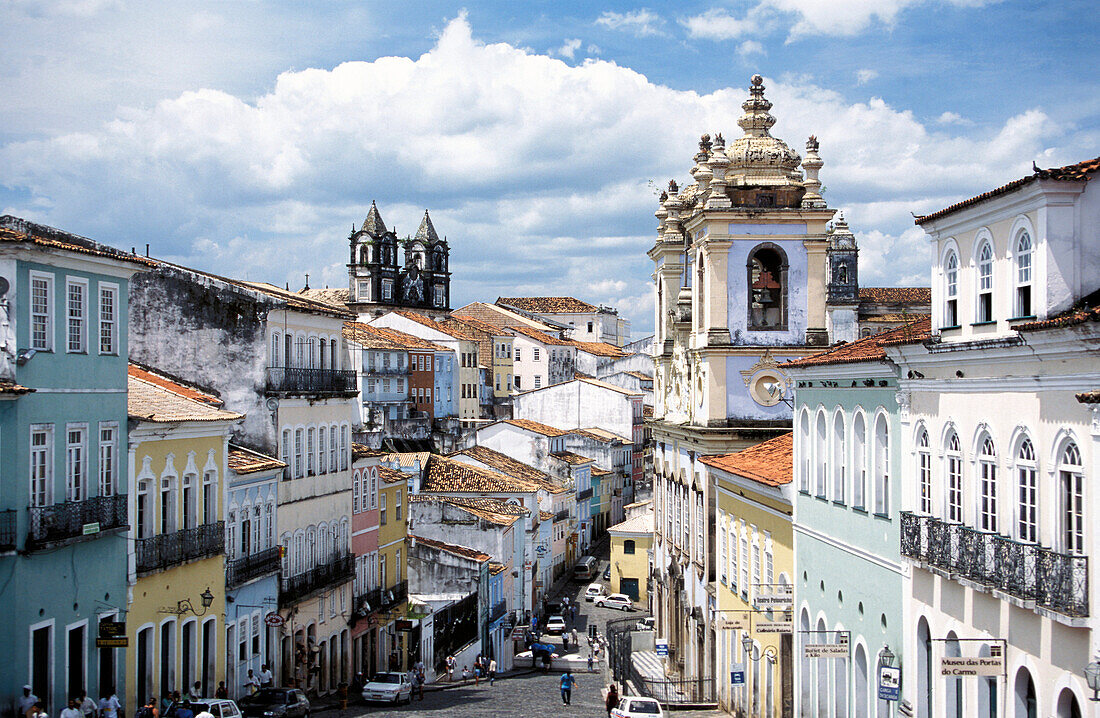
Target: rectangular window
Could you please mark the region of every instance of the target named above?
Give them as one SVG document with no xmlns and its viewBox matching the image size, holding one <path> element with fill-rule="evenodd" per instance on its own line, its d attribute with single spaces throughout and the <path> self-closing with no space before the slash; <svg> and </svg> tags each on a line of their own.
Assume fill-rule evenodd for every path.
<svg viewBox="0 0 1100 718">
<path fill-rule="evenodd" d="M 306 433 L 306 472 L 307 476 L 313 476 L 315 473 L 315 440 L 316 432 L 314 428 L 310 426 Z"/>
<path fill-rule="evenodd" d="M 87 283 L 81 280 L 69 279 L 66 285 L 67 305 L 67 351 L 71 353 L 86 353 L 86 305 Z"/>
<path fill-rule="evenodd" d="M 541 376 L 537 374 L 534 378 L 534 388 L 537 389 L 541 387 Z"/>
<path fill-rule="evenodd" d="M 67 501 L 83 501 L 86 497 L 86 476 L 87 472 L 86 461 L 86 426 L 76 425 L 67 425 L 66 430 L 66 461 Z"/>
<path fill-rule="evenodd" d="M 515 348 L 514 357 L 514 361 L 517 362 L 521 361 L 521 349 L 518 347 Z"/>
<path fill-rule="evenodd" d="M 370 476 L 369 488 L 370 496 L 370 508 L 372 509 L 376 508 L 378 495 L 377 490 L 377 478 L 376 474 L 372 472 Z"/>
<path fill-rule="evenodd" d="M 338 427 L 332 425 L 329 432 L 329 442 L 330 448 L 329 465 L 333 472 L 337 471 L 338 461 L 337 457 L 338 455 Z"/>
<path fill-rule="evenodd" d="M 43 507 L 50 504 L 53 481 L 53 425 L 40 424 L 30 426 L 31 447 L 30 452 L 30 493 L 31 505 L 35 507 Z"/>
<path fill-rule="evenodd" d="M 982 292 L 978 298 L 978 322 L 987 322 L 992 321 L 992 292 Z"/>
<path fill-rule="evenodd" d="M 395 552 L 395 572 L 394 570 L 395 585 L 401 582 L 402 578 L 402 571 L 401 550 L 399 547 Z"/>
<path fill-rule="evenodd" d="M 394 517 L 395 521 L 402 521 L 402 493 L 401 489 L 397 489 L 395 494 Z"/>
<path fill-rule="evenodd" d="M 291 437 L 291 433 L 289 429 L 285 429 L 282 434 L 282 461 L 286 466 L 283 471 L 283 478 L 288 479 L 292 477 Z"/>
<path fill-rule="evenodd" d="M 326 435 L 326 428 L 322 426 L 318 428 L 318 473 L 323 474 L 327 473 L 327 465 L 326 458 L 327 454 Z"/>
<path fill-rule="evenodd" d="M 741 532 L 741 583 L 740 588 L 743 596 L 747 596 L 749 591 L 749 574 L 750 570 L 749 543 L 746 529 L 742 525 Z"/>
<path fill-rule="evenodd" d="M 353 477 L 353 514 L 359 513 L 360 509 L 361 481 L 360 476 L 357 472 Z"/>
<path fill-rule="evenodd" d="M 932 508 L 932 501 L 931 494 L 932 490 L 931 465 L 931 452 L 923 451 L 919 453 L 919 473 L 920 495 L 920 512 L 926 514 L 931 514 Z"/>
<path fill-rule="evenodd" d="M 340 440 L 340 460 L 341 470 L 346 470 L 348 467 L 348 442 L 349 428 L 346 426 L 341 427 Z"/>
<path fill-rule="evenodd" d="M 295 478 L 300 478 L 303 474 L 303 429 L 295 429 L 294 466 L 294 474 Z"/>
<path fill-rule="evenodd" d="M 387 509 L 387 496 L 384 494 L 380 494 L 379 499 L 379 519 L 380 525 L 384 526 L 388 524 Z"/>
<path fill-rule="evenodd" d="M 42 351 L 49 351 L 53 349 L 53 323 L 52 300 L 53 275 L 36 275 L 31 273 L 31 338 L 32 348 Z"/>
<path fill-rule="evenodd" d="M 533 347 L 532 353 L 533 361 L 539 361 L 540 357 L 540 353 L 539 348 L 535 347 L 534 349 Z"/>
<path fill-rule="evenodd" d="M 113 355 L 118 353 L 117 310 L 117 287 L 109 285 L 99 284 L 99 354 Z"/>
<path fill-rule="evenodd" d="M 382 282 L 382 300 L 391 300 L 393 291 L 393 281 L 385 278 Z"/>
<path fill-rule="evenodd" d="M 113 423 L 100 423 L 99 428 L 98 460 L 99 478 L 98 492 L 100 496 L 114 496 L 116 483 L 117 425 Z"/>
<path fill-rule="evenodd" d="M 1032 466 L 1020 466 L 1018 470 L 1019 488 L 1019 501 L 1018 534 L 1021 541 L 1032 543 L 1036 543 L 1038 539 L 1037 496 L 1037 469 Z"/>
<path fill-rule="evenodd" d="M 947 461 L 947 520 L 959 524 L 962 520 L 961 458 L 954 456 L 948 456 Z"/>
</svg>

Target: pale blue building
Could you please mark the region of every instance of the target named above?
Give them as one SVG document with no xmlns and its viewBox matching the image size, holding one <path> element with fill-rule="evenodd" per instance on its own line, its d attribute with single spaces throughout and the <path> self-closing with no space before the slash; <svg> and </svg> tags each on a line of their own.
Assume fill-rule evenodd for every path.
<svg viewBox="0 0 1100 718">
<path fill-rule="evenodd" d="M 85 689 L 95 698 L 116 688 L 119 697 L 125 696 L 124 648 L 97 648 L 101 624 L 125 621 L 127 604 L 127 308 L 130 277 L 147 266 L 146 260 L 62 231 L 5 215 L 0 218 L 0 602 L 6 617 L 0 624 L 0 641 L 7 653 L 0 675 L 0 715 L 12 715 L 23 684 L 29 683 L 49 714 L 57 715 L 69 697 Z"/>
</svg>

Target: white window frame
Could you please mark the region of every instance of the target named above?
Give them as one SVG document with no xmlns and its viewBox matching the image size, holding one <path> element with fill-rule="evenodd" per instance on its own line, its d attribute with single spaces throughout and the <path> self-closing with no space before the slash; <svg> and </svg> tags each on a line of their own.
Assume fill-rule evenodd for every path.
<svg viewBox="0 0 1100 718">
<path fill-rule="evenodd" d="M 977 510 L 977 525 L 980 530 L 994 533 L 998 532 L 998 504 L 996 450 L 991 437 L 987 434 L 980 439 L 978 455 L 978 469 L 979 491 Z"/>
<path fill-rule="evenodd" d="M 1015 290 L 1013 299 L 1014 305 L 1014 314 L 1016 318 L 1034 316 L 1035 312 L 1033 285 L 1034 263 L 1035 254 L 1031 233 L 1026 229 L 1021 229 L 1017 234 L 1014 241 L 1013 262 L 1013 275 Z M 1020 249 L 1022 243 L 1026 238 L 1027 246 L 1025 250 Z M 1027 298 L 1027 307 L 1024 306 L 1023 298 L 1025 290 Z"/>
<path fill-rule="evenodd" d="M 87 354 L 88 350 L 87 336 L 88 332 L 88 308 L 89 302 L 88 293 L 89 283 L 87 279 L 76 277 L 67 277 L 65 285 L 66 353 Z M 75 288 L 80 288 L 81 300 L 79 304 L 79 314 L 74 313 L 70 293 Z M 75 335 L 77 349 L 74 347 L 73 321 L 79 322 L 78 329 Z"/>
<path fill-rule="evenodd" d="M 963 517 L 962 480 L 963 468 L 961 446 L 957 434 L 953 429 L 945 439 L 944 469 L 945 511 L 944 519 L 951 523 L 962 523 Z"/>
<path fill-rule="evenodd" d="M 70 423 L 65 426 L 66 456 L 66 500 L 72 502 L 78 502 L 88 498 L 88 423 Z M 73 440 L 74 433 L 79 436 L 78 440 Z"/>
<path fill-rule="evenodd" d="M 1015 465 L 1017 481 L 1017 513 L 1016 536 L 1022 542 L 1035 544 L 1039 542 L 1039 494 L 1038 471 L 1034 446 L 1029 437 L 1025 436 L 1020 440 L 1016 454 Z"/>
<path fill-rule="evenodd" d="M 32 424 L 29 428 L 29 473 L 30 483 L 29 487 L 30 503 L 31 507 L 46 507 L 52 504 L 54 484 L 54 424 Z M 35 435 L 40 435 L 44 437 L 41 446 L 35 447 Z"/>
<path fill-rule="evenodd" d="M 1085 538 L 1085 523 L 1087 512 L 1085 501 L 1085 487 L 1084 468 L 1080 453 L 1080 449 L 1076 442 L 1069 441 L 1065 444 L 1059 454 L 1058 472 L 1059 482 L 1059 543 L 1063 552 L 1073 555 L 1083 555 L 1086 549 Z"/>
<path fill-rule="evenodd" d="M 99 355 L 119 355 L 119 334 L 118 330 L 119 318 L 119 286 L 116 284 L 100 282 L 98 286 L 98 315 Z M 109 296 L 111 309 L 110 316 L 104 312 L 105 296 Z M 108 342 L 105 347 L 105 338 Z"/>
<path fill-rule="evenodd" d="M 920 514 L 931 515 L 933 510 L 932 487 L 932 459 L 929 442 L 929 435 L 927 429 L 922 427 L 917 440 L 918 468 L 918 507 Z"/>
<path fill-rule="evenodd" d="M 54 351 L 54 298 L 55 274 L 33 271 L 29 271 L 30 291 L 29 307 L 30 313 L 31 347 L 38 351 Z M 46 292 L 44 312 L 35 312 L 35 284 L 38 280 L 44 283 Z M 43 337 L 41 343 L 35 337 L 36 323 L 39 319 L 43 325 Z"/>
<path fill-rule="evenodd" d="M 991 241 L 985 239 L 979 247 L 975 262 L 977 281 L 976 285 L 975 310 L 975 323 L 986 323 L 994 320 L 993 291 L 993 274 L 995 255 Z M 983 301 L 987 297 L 988 309 L 988 314 L 983 314 Z M 984 256 L 988 251 L 988 257 Z"/>
<path fill-rule="evenodd" d="M 117 467 L 119 426 L 117 422 L 100 422 L 98 428 L 97 456 L 98 460 L 98 496 L 113 496 L 117 489 Z M 109 437 L 105 438 L 106 432 L 109 432 Z"/>
<path fill-rule="evenodd" d="M 944 260 L 944 308 L 943 327 L 955 327 L 960 325 L 961 321 L 958 310 L 958 277 L 959 261 L 957 251 L 953 248 L 948 250 Z"/>
</svg>

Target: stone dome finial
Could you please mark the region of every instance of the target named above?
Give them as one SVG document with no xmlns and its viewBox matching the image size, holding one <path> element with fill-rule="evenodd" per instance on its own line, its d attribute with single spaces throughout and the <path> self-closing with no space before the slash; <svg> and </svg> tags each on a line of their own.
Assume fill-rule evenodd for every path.
<svg viewBox="0 0 1100 718">
<path fill-rule="evenodd" d="M 760 137 L 768 137 L 770 128 L 775 125 L 776 119 L 768 113 L 773 104 L 764 97 L 764 87 L 762 78 L 759 74 L 752 76 L 751 85 L 749 89 L 750 97 L 742 103 L 744 113 L 737 123 L 744 130 L 746 135 Z"/>
</svg>

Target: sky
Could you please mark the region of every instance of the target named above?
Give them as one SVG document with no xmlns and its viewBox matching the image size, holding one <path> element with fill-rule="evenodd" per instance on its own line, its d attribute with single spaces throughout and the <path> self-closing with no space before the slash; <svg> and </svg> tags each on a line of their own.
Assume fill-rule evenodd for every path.
<svg viewBox="0 0 1100 718">
<path fill-rule="evenodd" d="M 847 218 L 860 243 L 860 283 L 865 286 L 928 285 L 928 244 L 911 215 L 927 213 L 1041 168 L 1100 156 L 1100 24 L 1093 0 L 687 0 L 673 4 L 483 1 L 466 6 L 435 2 L 220 1 L 4 0 L 0 10 L 0 214 L 13 214 L 127 249 L 150 244 L 152 255 L 228 276 L 292 286 L 347 286 L 347 236 L 376 200 L 384 221 L 402 236 L 414 233 L 426 208 L 451 247 L 452 306 L 510 296 L 566 294 L 616 307 L 632 322 L 635 339 L 653 330 L 650 247 L 655 239 L 657 195 L 671 178 L 685 185 L 702 132 L 734 138 L 751 74 L 762 74 L 777 122 L 772 132 L 802 154 L 808 134 L 820 138 L 825 198 Z"/>
</svg>

